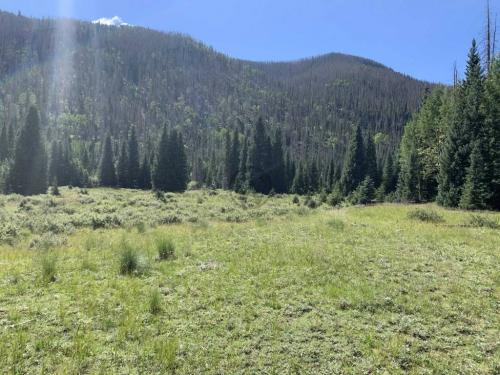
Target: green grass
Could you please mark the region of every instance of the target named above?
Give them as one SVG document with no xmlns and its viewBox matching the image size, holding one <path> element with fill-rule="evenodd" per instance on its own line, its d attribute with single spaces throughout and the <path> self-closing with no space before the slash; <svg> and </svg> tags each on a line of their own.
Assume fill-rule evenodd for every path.
<svg viewBox="0 0 500 375">
<path fill-rule="evenodd" d="M 499 338 L 500 230 L 486 225 L 470 225 L 470 213 L 443 209 L 429 204 L 418 208 L 439 215 L 443 221 L 429 222 L 409 218 L 416 206 L 386 205 L 333 209 L 324 204 L 315 209 L 295 205 L 291 196 L 276 197 L 269 200 L 256 196 L 242 199 L 230 193 L 201 191 L 163 197 L 159 202 L 152 193 L 96 189 L 81 198 L 78 191 L 61 188 L 61 197 L 38 197 L 25 200 L 16 196 L 2 196 L 0 217 L 9 217 L 15 229 L 0 246 L 0 373 L 88 373 L 92 374 L 151 373 L 194 374 L 198 373 L 341 374 L 377 373 L 404 374 L 497 374 L 500 370 Z M 147 266 L 147 272 L 120 273 L 124 250 L 134 253 L 139 266 Z M 175 243 L 175 256 L 159 262 L 159 238 Z M 88 215 L 115 215 L 118 220 L 96 219 L 113 225 L 74 224 Z M 52 282 L 43 282 L 43 259 L 56 259 Z M 474 223 L 499 222 L 500 214 L 482 212 Z M 161 225 L 159 221 L 175 215 L 181 222 Z M 29 246 L 38 236 L 46 242 Z"/>
</svg>

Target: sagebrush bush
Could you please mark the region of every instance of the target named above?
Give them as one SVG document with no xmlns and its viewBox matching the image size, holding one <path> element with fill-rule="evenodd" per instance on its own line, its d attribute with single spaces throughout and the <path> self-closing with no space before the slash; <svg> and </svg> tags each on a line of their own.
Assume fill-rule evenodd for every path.
<svg viewBox="0 0 500 375">
<path fill-rule="evenodd" d="M 158 251 L 158 259 L 161 260 L 166 260 L 174 257 L 175 253 L 175 246 L 172 240 L 168 238 L 164 237 L 160 237 L 156 239 L 156 244 L 155 242 L 157 253 Z"/>
<path fill-rule="evenodd" d="M 436 212 L 431 210 L 417 209 L 416 210 L 410 211 L 407 215 L 409 219 L 417 220 L 425 222 L 429 222 L 436 223 L 444 222 L 444 218 Z"/>
<path fill-rule="evenodd" d="M 472 214 L 466 221 L 466 226 L 473 227 L 484 227 L 492 229 L 496 229 L 500 228 L 500 224 L 495 221 L 495 220 L 488 218 L 484 216 Z"/>
</svg>

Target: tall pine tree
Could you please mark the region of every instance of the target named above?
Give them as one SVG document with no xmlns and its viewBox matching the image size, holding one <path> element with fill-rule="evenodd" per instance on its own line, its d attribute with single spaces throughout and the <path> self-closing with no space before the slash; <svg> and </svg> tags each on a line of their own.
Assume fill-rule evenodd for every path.
<svg viewBox="0 0 500 375">
<path fill-rule="evenodd" d="M 30 106 L 28 112 L 25 125 L 21 130 L 16 142 L 13 162 L 10 169 L 7 181 L 9 191 L 23 195 L 33 195 L 46 193 L 47 189 L 47 158 L 40 128 L 40 121 L 38 111 L 34 106 Z"/>
<path fill-rule="evenodd" d="M 340 181 L 344 195 L 347 195 L 354 191 L 365 178 L 364 148 L 363 139 L 360 126 L 357 124 L 351 135 L 348 148 L 341 179 Z"/>
<path fill-rule="evenodd" d="M 112 143 L 110 133 L 106 137 L 102 153 L 99 172 L 99 181 L 101 186 L 108 187 L 117 187 L 117 180 L 114 162 Z"/>
<path fill-rule="evenodd" d="M 131 129 L 128 141 L 128 172 L 129 188 L 139 188 L 140 171 L 141 172 L 140 162 L 139 147 L 135 128 L 134 125 Z"/>
</svg>

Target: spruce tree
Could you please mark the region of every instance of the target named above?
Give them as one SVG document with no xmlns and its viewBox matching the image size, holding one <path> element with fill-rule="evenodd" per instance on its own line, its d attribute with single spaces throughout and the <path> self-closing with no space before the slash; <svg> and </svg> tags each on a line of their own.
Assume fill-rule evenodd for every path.
<svg viewBox="0 0 500 375">
<path fill-rule="evenodd" d="M 473 147 L 471 155 L 470 165 L 467 172 L 466 180 L 460 202 L 460 207 L 464 209 L 487 209 L 491 196 L 491 178 L 485 165 L 486 155 L 488 151 L 487 146 L 484 142 L 478 140 Z"/>
<path fill-rule="evenodd" d="M 152 185 L 151 184 L 151 173 L 150 160 L 147 155 L 144 155 L 144 157 L 141 165 L 140 170 L 138 181 L 138 188 L 145 190 L 147 190 L 151 189 Z"/>
<path fill-rule="evenodd" d="M 374 185 L 377 186 L 379 185 L 379 179 L 377 161 L 376 150 L 374 141 L 372 136 L 368 136 L 366 141 L 364 158 L 365 162 L 365 175 L 370 177 Z"/>
<path fill-rule="evenodd" d="M 117 165 L 117 176 L 118 186 L 122 188 L 126 188 L 130 187 L 129 166 L 129 161 L 127 149 L 127 143 L 125 140 L 122 144 Z"/>
<path fill-rule="evenodd" d="M 262 118 L 259 118 L 255 127 L 249 148 L 248 161 L 247 165 L 248 171 L 248 178 L 249 188 L 258 193 L 267 194 L 272 190 L 272 181 L 270 173 L 271 151 L 271 146 L 270 141 L 266 134 L 264 124 Z"/>
<path fill-rule="evenodd" d="M 229 190 L 231 187 L 232 165 L 231 154 L 231 145 L 232 145 L 230 137 L 229 131 L 226 131 L 225 135 L 224 144 L 224 173 L 222 185 L 224 189 Z"/>
<path fill-rule="evenodd" d="M 102 153 L 99 172 L 99 182 L 101 186 L 108 187 L 117 187 L 117 180 L 114 163 L 113 151 L 111 137 L 109 133 L 106 137 Z"/>
<path fill-rule="evenodd" d="M 9 144 L 7 127 L 8 126 L 4 125 L 0 133 L 0 162 L 2 162 L 9 158 Z"/>
<path fill-rule="evenodd" d="M 25 125 L 21 130 L 16 142 L 13 161 L 9 173 L 7 180 L 8 190 L 22 195 L 30 195 L 43 194 L 47 192 L 47 159 L 40 129 L 40 121 L 38 111 L 34 106 L 30 106 L 28 112 Z"/>
<path fill-rule="evenodd" d="M 152 175 L 152 180 L 153 186 L 155 190 L 164 191 L 168 191 L 171 186 L 171 179 L 172 181 L 170 160 L 168 151 L 170 144 L 169 145 L 170 138 L 168 133 L 166 127 L 164 127 L 160 140 L 158 147 L 157 152 L 155 163 Z"/>
<path fill-rule="evenodd" d="M 488 154 L 486 162 L 491 173 L 491 196 L 489 206 L 494 209 L 500 210 L 500 56 L 491 62 L 489 73 L 485 83 L 485 91 L 483 105 L 483 111 L 485 116 L 484 131 L 485 139 L 487 140 Z"/>
<path fill-rule="evenodd" d="M 246 138 L 243 142 L 243 146 L 241 149 L 239 160 L 239 164 L 238 173 L 235 184 L 235 191 L 242 193 L 246 192 L 248 188 L 248 175 L 247 171 L 248 153 L 248 142 Z"/>
<path fill-rule="evenodd" d="M 172 147 L 172 151 L 173 151 L 171 156 L 173 169 L 174 169 L 174 183 L 171 191 L 178 192 L 183 192 L 186 190 L 189 179 L 189 174 L 187 158 L 185 147 L 183 139 L 182 134 L 178 132 L 174 130 L 171 136 Z"/>
<path fill-rule="evenodd" d="M 139 188 L 139 182 L 141 169 L 140 164 L 139 147 L 135 127 L 132 127 L 129 137 L 128 142 L 128 180 L 130 188 Z"/>
<path fill-rule="evenodd" d="M 421 200 L 420 189 L 420 178 L 419 180 L 420 169 L 416 145 L 414 138 L 409 138 L 407 144 L 402 144 L 400 159 L 400 171 L 397 191 L 400 200 L 404 202 L 418 202 Z"/>
<path fill-rule="evenodd" d="M 437 199 L 438 203 L 448 207 L 457 207 L 461 198 L 468 168 L 470 164 L 471 148 L 476 140 L 478 133 L 485 123 L 481 109 L 481 104 L 483 96 L 483 79 L 481 63 L 475 40 L 474 39 L 469 54 L 465 81 L 456 89 L 454 101 L 454 108 L 440 160 L 439 182 Z"/>
<path fill-rule="evenodd" d="M 278 130 L 275 135 L 274 140 L 272 144 L 272 169 L 271 171 L 272 187 L 275 192 L 279 194 L 285 193 L 287 189 L 286 184 L 286 177 L 285 164 L 283 152 L 282 139 L 282 135 L 280 130 Z"/>
<path fill-rule="evenodd" d="M 382 176 L 382 180 L 381 184 L 383 193 L 385 195 L 389 194 L 395 191 L 397 186 L 397 176 L 396 171 L 394 166 L 394 162 L 393 155 L 389 154 L 384 165 Z"/>
<path fill-rule="evenodd" d="M 360 126 L 357 125 L 351 135 L 342 173 L 341 181 L 340 181 L 344 195 L 348 195 L 356 189 L 363 180 L 365 176 L 364 159 L 364 148 L 363 139 Z"/>
</svg>

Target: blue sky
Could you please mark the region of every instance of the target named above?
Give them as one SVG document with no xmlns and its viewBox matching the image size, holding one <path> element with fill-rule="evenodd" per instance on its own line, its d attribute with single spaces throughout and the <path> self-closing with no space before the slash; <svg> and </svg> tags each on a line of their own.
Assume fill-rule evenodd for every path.
<svg viewBox="0 0 500 375">
<path fill-rule="evenodd" d="M 119 16 L 126 22 L 165 31 L 175 31 L 185 33 L 233 57 L 255 60 L 290 60 L 330 52 L 341 52 L 366 57 L 380 62 L 396 70 L 418 78 L 438 82 L 451 82 L 454 61 L 462 71 L 472 38 L 482 39 L 485 14 L 485 0 L 265 0 L 0 0 L 0 9 L 37 17 L 69 16 L 85 20 L 92 20 L 103 17 Z M 493 11 L 499 15 L 499 35 L 500 31 L 500 0 L 490 0 Z"/>
</svg>

